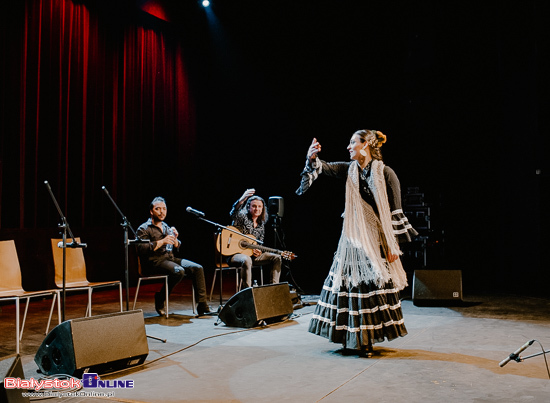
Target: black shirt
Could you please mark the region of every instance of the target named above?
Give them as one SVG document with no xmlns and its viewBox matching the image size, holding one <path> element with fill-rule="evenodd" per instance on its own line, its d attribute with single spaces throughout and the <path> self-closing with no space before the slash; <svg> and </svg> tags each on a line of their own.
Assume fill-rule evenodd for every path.
<svg viewBox="0 0 550 403">
<path fill-rule="evenodd" d="M 150 266 L 154 266 L 160 262 L 166 260 L 173 260 L 174 256 L 172 251 L 166 251 L 166 244 L 154 251 L 157 241 L 162 239 L 169 235 L 170 226 L 169 226 L 164 222 L 162 222 L 162 230 L 152 222 L 151 217 L 149 220 L 138 227 L 137 234 L 141 239 L 147 239 L 151 241 L 148 243 L 136 243 L 137 250 L 141 260 L 141 263 Z"/>
</svg>

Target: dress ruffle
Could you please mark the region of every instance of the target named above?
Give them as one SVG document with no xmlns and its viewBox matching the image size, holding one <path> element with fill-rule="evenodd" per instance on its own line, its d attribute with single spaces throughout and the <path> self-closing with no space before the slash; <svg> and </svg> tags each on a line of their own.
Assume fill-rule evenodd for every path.
<svg viewBox="0 0 550 403">
<path fill-rule="evenodd" d="M 312 160 L 314 161 L 306 160 L 305 167 L 301 174 L 301 178 L 300 187 L 296 191 L 296 195 L 303 195 L 311 186 L 313 182 L 317 179 L 319 175 L 322 171 L 322 164 L 319 159 Z"/>
<path fill-rule="evenodd" d="M 398 240 L 399 243 L 410 242 L 419 234 L 412 226 L 409 222 L 407 218 L 404 214 L 402 209 L 398 209 L 391 212 L 391 217 L 393 229 L 394 234 Z"/>
<path fill-rule="evenodd" d="M 360 283 L 358 287 L 353 287 L 349 289 L 343 285 L 338 292 L 332 291 L 333 273 L 329 273 L 325 281 L 320 297 L 309 326 L 309 332 L 313 333 L 326 338 L 331 342 L 343 344 L 348 349 L 359 349 L 363 346 L 373 344 L 392 340 L 407 335 L 407 331 L 404 323 L 399 295 L 399 291 L 394 287 L 391 281 L 381 288 L 372 283 Z"/>
</svg>

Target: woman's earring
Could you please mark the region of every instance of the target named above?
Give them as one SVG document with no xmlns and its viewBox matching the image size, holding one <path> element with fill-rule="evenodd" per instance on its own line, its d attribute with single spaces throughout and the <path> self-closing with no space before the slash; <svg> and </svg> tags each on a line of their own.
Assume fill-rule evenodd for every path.
<svg viewBox="0 0 550 403">
<path fill-rule="evenodd" d="M 367 151 L 366 153 L 365 149 L 362 149 L 358 152 L 364 157 L 368 156 L 367 155 Z"/>
</svg>

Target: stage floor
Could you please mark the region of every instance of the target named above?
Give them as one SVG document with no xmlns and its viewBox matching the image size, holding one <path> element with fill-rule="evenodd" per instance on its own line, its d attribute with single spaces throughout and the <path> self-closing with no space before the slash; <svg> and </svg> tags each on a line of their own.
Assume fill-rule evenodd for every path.
<svg viewBox="0 0 550 403">
<path fill-rule="evenodd" d="M 537 340 L 520 355 L 524 357 L 541 352 L 540 342 L 548 350 L 550 346 L 550 299 L 504 295 L 487 295 L 465 296 L 465 305 L 454 307 L 417 307 L 409 298 L 402 301 L 408 335 L 400 339 L 375 345 L 375 355 L 371 358 L 341 355 L 340 347 L 306 331 L 314 308 L 315 296 L 303 296 L 303 301 L 312 303 L 295 310 L 292 319 L 262 328 L 231 328 L 211 317 L 196 318 L 192 312 L 189 291 L 178 285 L 171 299 L 170 318 L 158 317 L 153 308 L 153 292 L 160 286 L 152 284 L 141 288 L 137 309 L 143 309 L 147 335 L 165 339 L 166 343 L 148 338 L 149 353 L 145 365 L 101 379 L 134 380 L 134 388 L 95 389 L 99 392 L 113 392 L 112 397 L 64 397 L 67 402 L 111 401 L 132 402 L 381 402 L 545 402 L 550 400 L 550 381 L 543 355 L 499 367 L 499 362 L 528 341 Z M 25 378 L 39 378 L 34 357 L 43 340 L 51 300 L 32 300 L 20 348 Z M 1 307 L 0 336 L 1 340 L 0 359 L 15 353 L 14 305 L 5 304 Z M 115 312 L 118 306 L 117 291 L 94 291 L 93 315 Z M 84 315 L 86 295 L 67 294 L 66 320 Z M 220 304 L 215 298 L 210 305 L 215 308 Z M 231 286 L 224 287 L 230 297 Z"/>
</svg>

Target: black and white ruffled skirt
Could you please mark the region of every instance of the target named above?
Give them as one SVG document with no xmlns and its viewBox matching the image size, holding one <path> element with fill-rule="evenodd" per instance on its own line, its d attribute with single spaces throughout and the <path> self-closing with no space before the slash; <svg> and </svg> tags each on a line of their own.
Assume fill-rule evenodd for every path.
<svg viewBox="0 0 550 403">
<path fill-rule="evenodd" d="M 335 343 L 340 343 L 348 349 L 359 349 L 363 346 L 371 345 L 382 342 L 386 339 L 389 341 L 407 335 L 402 313 L 399 292 L 390 281 L 381 288 L 372 282 L 360 284 L 356 287 L 341 286 L 337 292 L 332 292 L 333 278 L 332 271 L 326 279 L 318 302 L 309 326 L 309 332 L 322 336 Z"/>
</svg>

